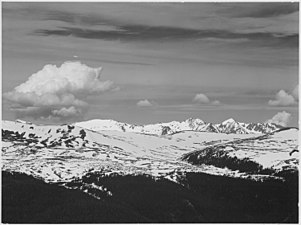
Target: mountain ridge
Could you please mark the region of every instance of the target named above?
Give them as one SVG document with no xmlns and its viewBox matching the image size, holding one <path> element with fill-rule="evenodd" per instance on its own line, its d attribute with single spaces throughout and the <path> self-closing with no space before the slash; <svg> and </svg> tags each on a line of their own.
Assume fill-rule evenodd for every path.
<svg viewBox="0 0 301 225">
<path fill-rule="evenodd" d="M 96 131 L 109 130 L 128 132 L 132 132 L 141 133 L 161 135 L 172 134 L 183 131 L 194 131 L 205 132 L 224 133 L 228 134 L 232 133 L 237 134 L 264 134 L 272 132 L 279 129 L 283 129 L 283 126 L 272 123 L 248 123 L 238 122 L 231 118 L 219 123 L 213 124 L 215 123 L 206 122 L 198 118 L 190 118 L 183 121 L 175 121 L 159 123 L 142 125 L 138 125 L 120 122 L 113 120 L 108 120 L 96 119 L 85 121 L 73 123 L 73 125 Z"/>
</svg>

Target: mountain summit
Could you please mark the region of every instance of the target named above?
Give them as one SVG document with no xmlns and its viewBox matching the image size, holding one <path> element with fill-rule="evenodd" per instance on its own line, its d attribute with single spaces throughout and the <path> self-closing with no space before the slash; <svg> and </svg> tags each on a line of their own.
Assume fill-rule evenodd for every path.
<svg viewBox="0 0 301 225">
<path fill-rule="evenodd" d="M 232 118 L 230 118 L 222 122 L 222 124 L 229 124 L 236 123 L 236 121 Z"/>
</svg>

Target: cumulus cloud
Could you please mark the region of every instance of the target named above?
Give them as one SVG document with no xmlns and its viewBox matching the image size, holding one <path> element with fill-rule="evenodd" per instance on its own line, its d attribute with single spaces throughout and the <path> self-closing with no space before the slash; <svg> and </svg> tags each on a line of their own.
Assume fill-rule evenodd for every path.
<svg viewBox="0 0 301 225">
<path fill-rule="evenodd" d="M 293 89 L 292 94 L 294 98 L 298 101 L 299 99 L 299 85 L 295 85 L 297 86 Z"/>
<path fill-rule="evenodd" d="M 193 99 L 193 101 L 201 104 L 206 104 L 219 105 L 220 103 L 220 101 L 216 100 L 215 100 L 211 102 L 209 98 L 204 94 L 202 93 L 198 93 L 198 95 L 197 93 Z"/>
<path fill-rule="evenodd" d="M 272 106 L 284 106 L 295 105 L 296 103 L 295 98 L 290 94 L 283 90 L 281 90 L 276 94 L 275 99 L 276 100 L 269 100 L 268 104 Z"/>
<path fill-rule="evenodd" d="M 146 99 L 138 101 L 136 105 L 139 107 L 150 107 L 154 105 L 149 101 L 149 100 Z"/>
<path fill-rule="evenodd" d="M 56 110 L 52 110 L 52 114 L 55 116 L 62 117 L 73 117 L 81 114 L 81 109 L 77 109 L 73 106 L 72 106 L 68 108 L 66 108 L 64 107 L 60 109 Z"/>
<path fill-rule="evenodd" d="M 204 94 L 200 93 L 198 94 L 196 94 L 193 100 L 193 101 L 204 104 L 208 103 L 210 102 L 209 98 Z"/>
<path fill-rule="evenodd" d="M 281 111 L 283 112 L 279 112 L 270 119 L 265 122 L 266 123 L 272 123 L 280 125 L 285 127 L 286 126 L 287 126 L 291 116 L 291 114 L 285 111 Z"/>
<path fill-rule="evenodd" d="M 112 81 L 100 81 L 101 67 L 97 68 L 92 68 L 79 62 L 65 62 L 59 68 L 55 65 L 46 65 L 39 71 L 29 77 L 27 81 L 14 88 L 14 90 L 3 94 L 4 98 L 9 101 L 15 106 L 11 109 L 17 112 L 19 117 L 26 116 L 43 117 L 52 116 L 64 118 L 82 114 L 88 105 L 86 98 L 91 95 L 97 95 L 103 92 L 114 89 Z"/>
<path fill-rule="evenodd" d="M 289 93 L 283 90 L 280 90 L 276 95 L 274 100 L 269 100 L 268 104 L 272 106 L 285 106 L 296 105 L 299 100 L 299 85 L 295 85 L 297 86 Z"/>
</svg>

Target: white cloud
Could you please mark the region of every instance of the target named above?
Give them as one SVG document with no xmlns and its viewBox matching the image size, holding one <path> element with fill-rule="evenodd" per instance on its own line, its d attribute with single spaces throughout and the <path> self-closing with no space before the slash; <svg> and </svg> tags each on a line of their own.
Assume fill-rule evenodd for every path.
<svg viewBox="0 0 301 225">
<path fill-rule="evenodd" d="M 279 112 L 270 119 L 265 122 L 266 123 L 274 123 L 285 127 L 286 126 L 287 126 L 291 116 L 291 114 L 285 111 L 281 111 L 283 112 Z"/>
<path fill-rule="evenodd" d="M 76 109 L 74 106 L 70 106 L 72 107 L 66 108 L 64 107 L 60 109 L 56 110 L 52 110 L 52 114 L 55 116 L 60 117 L 73 117 L 81 114 L 81 110 L 80 109 Z"/>
<path fill-rule="evenodd" d="M 138 101 L 136 105 L 139 107 L 149 107 L 154 105 L 148 100 L 146 99 L 144 100 L 142 100 Z"/>
<path fill-rule="evenodd" d="M 201 104 L 206 104 L 219 105 L 220 103 L 221 102 L 217 100 L 211 101 L 210 100 L 206 95 L 202 93 L 198 93 L 198 95 L 197 93 L 193 99 L 193 101 Z"/>
<path fill-rule="evenodd" d="M 209 99 L 205 94 L 199 93 L 200 94 L 196 94 L 193 100 L 193 101 L 203 104 L 209 103 L 210 101 Z"/>
<path fill-rule="evenodd" d="M 281 90 L 276 94 L 275 99 L 276 100 L 269 100 L 268 104 L 272 106 L 284 106 L 295 105 L 296 103 L 295 98 L 291 95 L 286 92 L 287 91 Z"/>
<path fill-rule="evenodd" d="M 4 93 L 4 98 L 16 105 L 18 109 L 11 109 L 18 112 L 21 117 L 23 111 L 25 116 L 30 116 L 30 112 L 35 117 L 41 112 L 41 117 L 53 116 L 62 117 L 66 117 L 80 114 L 83 112 L 82 108 L 88 105 L 85 101 L 88 96 L 92 95 L 96 95 L 109 90 L 113 90 L 113 82 L 109 81 L 101 81 L 100 79 L 101 68 L 92 68 L 79 62 L 65 62 L 59 68 L 55 65 L 45 65 L 43 69 L 30 76 L 27 81 L 14 88 L 14 90 L 10 92 Z"/>
<path fill-rule="evenodd" d="M 292 94 L 297 101 L 299 100 L 299 85 L 295 85 L 297 86 L 293 89 Z"/>
</svg>

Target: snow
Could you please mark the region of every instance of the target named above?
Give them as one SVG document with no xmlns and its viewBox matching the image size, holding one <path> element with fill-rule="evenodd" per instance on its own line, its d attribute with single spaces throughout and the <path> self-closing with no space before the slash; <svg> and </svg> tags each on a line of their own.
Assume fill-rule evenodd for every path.
<svg viewBox="0 0 301 225">
<path fill-rule="evenodd" d="M 235 123 L 237 122 L 232 118 L 230 118 L 222 122 L 222 125 L 230 124 Z"/>
<path fill-rule="evenodd" d="M 10 142 L 2 142 L 2 148 L 7 148 L 14 145 L 14 143 Z"/>
<path fill-rule="evenodd" d="M 17 119 L 16 122 L 26 124 L 32 124 L 29 122 L 27 122 L 23 120 L 19 119 Z"/>
<path fill-rule="evenodd" d="M 250 124 L 236 122 L 235 120 L 231 118 L 225 121 L 220 124 L 215 124 L 207 123 L 200 119 L 190 118 L 181 122 L 175 121 L 164 123 L 151 124 L 145 125 L 133 125 L 125 123 L 118 122 L 113 120 L 103 120 L 97 119 L 88 121 L 80 122 L 74 124 L 75 126 L 82 127 L 86 129 L 97 131 L 108 131 L 106 130 L 117 131 L 130 132 L 143 133 L 157 135 L 162 135 L 163 131 L 167 128 L 167 134 L 173 134 L 178 132 L 187 131 L 217 132 L 226 133 L 261 133 L 253 128 L 252 130 L 245 128 Z M 275 125 L 270 125 L 268 129 L 266 124 L 257 124 L 256 128 L 263 128 L 257 130 L 266 130 L 266 133 L 278 129 Z"/>
<path fill-rule="evenodd" d="M 288 166 L 294 169 L 298 167 L 299 155 L 298 153 L 290 154 L 294 149 L 295 151 L 298 147 L 298 130 L 293 128 L 293 129 L 286 130 L 269 135 L 266 138 L 262 139 L 247 140 L 243 142 L 236 144 L 235 145 L 236 150 L 229 153 L 229 156 L 235 156 L 240 159 L 247 158 L 253 161 L 258 163 L 264 167 L 262 168 L 272 168 L 280 170 L 282 169 L 282 167 Z M 232 148 L 227 146 L 226 148 Z"/>
<path fill-rule="evenodd" d="M 12 134 L 17 140 L 2 140 L 2 170 L 23 172 L 41 178 L 47 182 L 64 182 L 81 177 L 91 170 L 106 173 L 116 172 L 122 174 L 146 174 L 158 177 L 169 177 L 172 181 L 177 179 L 171 175 L 177 172 L 202 172 L 220 175 L 246 177 L 246 174 L 224 168 L 220 168 L 209 165 L 196 166 L 180 159 L 185 154 L 212 146 L 218 145 L 225 146 L 224 150 L 228 152 L 229 156 L 241 158 L 248 158 L 262 165 L 266 168 L 273 168 L 280 170 L 286 166 L 294 168 L 298 165 L 298 153 L 288 154 L 298 147 L 298 129 L 290 129 L 268 135 L 264 138 L 257 139 L 263 135 L 257 133 L 249 134 L 233 134 L 191 131 L 184 131 L 167 136 L 155 135 L 118 130 L 121 123 L 111 120 L 106 120 L 101 126 L 109 130 L 96 131 L 84 129 L 83 126 L 95 129 L 99 126 L 99 119 L 80 123 L 81 127 L 64 125 L 59 126 L 51 125 L 39 126 L 25 123 L 6 121 L 2 121 L 2 130 L 24 133 L 25 140 L 19 139 Z M 169 126 L 182 129 L 186 128 L 187 123 L 173 121 Z M 152 130 L 157 132 L 155 125 L 148 125 Z M 204 121 L 198 120 L 196 124 L 201 126 Z M 86 135 L 82 138 L 82 130 Z M 37 141 L 28 143 L 30 139 Z"/>
</svg>

